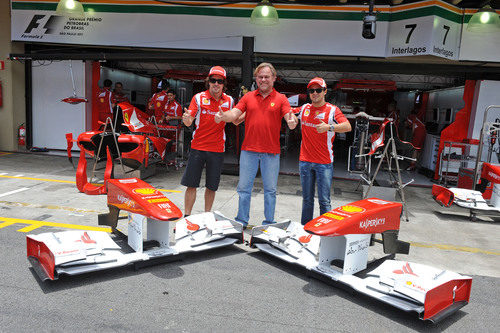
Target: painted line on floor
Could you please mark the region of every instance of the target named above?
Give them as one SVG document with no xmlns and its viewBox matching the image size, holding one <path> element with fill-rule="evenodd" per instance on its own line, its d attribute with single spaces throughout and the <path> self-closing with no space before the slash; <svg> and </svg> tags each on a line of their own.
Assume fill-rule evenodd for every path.
<svg viewBox="0 0 500 333">
<path fill-rule="evenodd" d="M 25 191 L 31 189 L 29 188 L 19 188 L 19 189 L 3 193 L 0 194 L 0 197 L 2 197 L 17 193 Z"/>
<path fill-rule="evenodd" d="M 0 173 L 0 176 L 9 174 L 5 172 L 2 173 Z"/>
<path fill-rule="evenodd" d="M 13 153 L 4 152 L 0 152 L 0 157 L 3 156 L 12 154 Z"/>
<path fill-rule="evenodd" d="M 20 207 L 37 208 L 55 210 L 60 210 L 67 211 L 75 213 L 106 213 L 107 211 L 103 209 L 104 210 L 97 210 L 77 208 L 65 206 L 52 205 L 36 204 L 23 202 L 7 201 L 0 201 L 0 205 L 3 205 L 15 207 Z"/>
<path fill-rule="evenodd" d="M 459 246 L 443 244 L 419 243 L 421 242 L 410 242 L 411 246 L 421 247 L 426 248 L 435 248 L 443 250 L 456 251 L 462 252 L 477 253 L 500 256 L 500 252 L 491 251 L 482 249 L 464 246 Z"/>
<path fill-rule="evenodd" d="M 0 217 L 0 229 L 14 224 L 27 224 L 28 226 L 22 228 L 17 230 L 19 232 L 28 232 L 44 226 L 48 226 L 57 228 L 82 230 L 97 231 L 111 232 L 111 228 L 107 227 L 97 227 L 81 225 L 73 224 L 61 223 L 42 221 L 23 219 Z"/>
<path fill-rule="evenodd" d="M 63 183 L 76 184 L 76 182 L 74 181 L 60 180 L 54 179 L 36 178 L 30 177 L 12 176 L 8 176 L 1 174 L 0 173 L 0 178 L 20 179 L 27 180 L 32 180 L 48 182 L 54 182 Z M 158 189 L 156 189 L 162 192 L 178 193 L 182 193 L 182 191 L 178 190 Z M 97 186 L 101 186 L 104 184 L 92 184 Z"/>
</svg>

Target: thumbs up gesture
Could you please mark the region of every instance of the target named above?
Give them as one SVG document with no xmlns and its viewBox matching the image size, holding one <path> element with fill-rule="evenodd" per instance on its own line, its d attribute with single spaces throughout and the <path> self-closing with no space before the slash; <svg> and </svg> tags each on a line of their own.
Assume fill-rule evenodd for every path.
<svg viewBox="0 0 500 333">
<path fill-rule="evenodd" d="M 184 112 L 182 116 L 182 120 L 184 124 L 188 127 L 191 126 L 192 123 L 194 119 L 189 112 L 190 111 L 186 108 L 184 108 Z"/>
<path fill-rule="evenodd" d="M 326 124 L 325 122 L 320 119 L 319 118 L 319 123 L 315 126 L 318 133 L 323 133 L 329 130 L 330 129 L 330 125 Z"/>
<path fill-rule="evenodd" d="M 214 119 L 214 121 L 217 123 L 221 123 L 219 122 L 223 121 L 224 113 L 219 105 L 219 112 L 215 114 Z"/>
<path fill-rule="evenodd" d="M 294 129 L 297 125 L 298 124 L 298 120 L 294 114 L 293 113 L 291 108 L 290 110 L 285 116 L 285 118 L 290 129 Z"/>
</svg>

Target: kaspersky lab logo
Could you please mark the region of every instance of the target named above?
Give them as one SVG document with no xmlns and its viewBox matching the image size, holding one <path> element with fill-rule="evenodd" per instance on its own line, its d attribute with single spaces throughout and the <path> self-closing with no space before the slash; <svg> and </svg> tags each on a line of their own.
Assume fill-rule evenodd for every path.
<svg viewBox="0 0 500 333">
<path fill-rule="evenodd" d="M 58 26 L 64 21 L 64 17 L 53 15 L 34 15 L 21 37 L 26 38 L 33 38 L 42 39 L 44 35 L 51 34 L 55 34 Z"/>
</svg>

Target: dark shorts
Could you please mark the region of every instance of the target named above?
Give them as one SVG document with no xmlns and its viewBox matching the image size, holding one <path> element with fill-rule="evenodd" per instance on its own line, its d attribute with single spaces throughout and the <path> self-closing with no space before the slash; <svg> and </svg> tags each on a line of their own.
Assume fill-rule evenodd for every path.
<svg viewBox="0 0 500 333">
<path fill-rule="evenodd" d="M 205 166 L 206 168 L 206 188 L 213 191 L 217 191 L 219 185 L 224 153 L 213 152 L 196 150 L 192 148 L 190 154 L 184 174 L 181 181 L 181 184 L 187 187 L 199 187 L 202 171 Z"/>
</svg>

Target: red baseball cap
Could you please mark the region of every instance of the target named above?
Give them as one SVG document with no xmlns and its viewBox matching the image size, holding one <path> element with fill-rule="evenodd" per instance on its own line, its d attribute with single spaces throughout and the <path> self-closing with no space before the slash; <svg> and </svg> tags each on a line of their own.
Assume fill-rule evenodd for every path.
<svg viewBox="0 0 500 333">
<path fill-rule="evenodd" d="M 327 88 L 327 85 L 323 78 L 318 77 L 316 77 L 312 79 L 311 80 L 308 84 L 307 87 L 308 89 L 311 85 L 316 84 L 323 88 Z"/>
<path fill-rule="evenodd" d="M 211 68 L 208 76 L 215 75 L 219 75 L 226 79 L 226 73 L 225 69 L 220 66 L 215 66 Z"/>
</svg>

